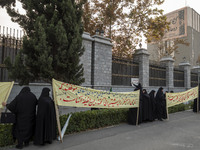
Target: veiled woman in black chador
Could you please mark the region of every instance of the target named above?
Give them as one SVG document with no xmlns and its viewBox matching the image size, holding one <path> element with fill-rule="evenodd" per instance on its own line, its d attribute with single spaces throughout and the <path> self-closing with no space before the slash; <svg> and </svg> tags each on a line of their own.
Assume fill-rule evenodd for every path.
<svg viewBox="0 0 200 150">
<path fill-rule="evenodd" d="M 49 95 L 50 89 L 48 88 L 43 88 L 41 95 L 38 101 L 38 105 L 36 121 L 36 126 L 34 140 L 34 144 L 37 145 L 43 145 L 46 143 L 47 143 L 51 144 L 54 139 L 55 141 L 56 137 L 56 117 L 54 103 L 50 96 Z"/>
<path fill-rule="evenodd" d="M 16 122 L 13 127 L 13 137 L 17 139 L 18 143 L 19 144 L 15 147 L 21 149 L 23 148 L 23 144 L 25 144 L 25 146 L 28 146 L 29 142 L 29 141 L 32 137 L 34 133 L 35 122 L 36 112 L 37 99 L 35 95 L 31 92 L 29 87 L 24 87 L 21 91 L 10 104 L 7 104 L 6 106 L 10 111 L 16 115 Z"/>
<path fill-rule="evenodd" d="M 129 108 L 128 117 L 128 123 L 132 125 L 136 125 L 137 117 L 137 108 Z M 140 101 L 139 105 L 140 109 L 139 113 L 138 124 L 142 123 L 142 110 L 141 112 L 142 108 L 142 87 L 140 83 L 137 85 L 133 85 L 137 88 L 134 89 L 134 91 L 140 90 Z"/>
<path fill-rule="evenodd" d="M 197 99 L 198 98 L 194 99 L 193 110 L 193 112 L 197 112 Z M 199 105 L 198 106 L 200 111 L 200 100 L 199 102 Z M 200 92 L 199 90 L 199 94 L 200 96 Z"/>
<path fill-rule="evenodd" d="M 163 92 L 163 88 L 161 86 L 157 92 L 155 100 L 156 98 L 156 108 L 157 112 L 156 110 L 157 114 L 156 112 L 158 120 L 162 121 L 162 119 L 166 119 L 166 110 L 165 97 Z"/>
<path fill-rule="evenodd" d="M 150 98 L 149 111 L 149 115 L 150 121 L 152 121 L 156 119 L 156 107 L 155 94 L 155 90 L 152 90 L 149 94 Z"/>
</svg>

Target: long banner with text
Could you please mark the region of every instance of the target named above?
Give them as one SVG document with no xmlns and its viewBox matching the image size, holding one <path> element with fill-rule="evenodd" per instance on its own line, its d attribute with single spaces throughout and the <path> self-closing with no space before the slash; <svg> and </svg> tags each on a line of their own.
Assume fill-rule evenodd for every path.
<svg viewBox="0 0 200 150">
<path fill-rule="evenodd" d="M 191 89 L 184 92 L 176 93 L 167 93 L 166 95 L 167 107 L 175 106 L 175 105 L 183 103 L 194 99 L 198 98 L 198 86 L 196 87 Z"/>
<path fill-rule="evenodd" d="M 135 108 L 139 107 L 139 91 L 129 92 L 113 92 L 98 90 L 93 89 L 79 86 L 71 84 L 58 81 L 54 79 L 53 78 L 52 82 L 54 98 L 55 102 L 60 106 L 84 107 L 103 108 Z"/>
</svg>

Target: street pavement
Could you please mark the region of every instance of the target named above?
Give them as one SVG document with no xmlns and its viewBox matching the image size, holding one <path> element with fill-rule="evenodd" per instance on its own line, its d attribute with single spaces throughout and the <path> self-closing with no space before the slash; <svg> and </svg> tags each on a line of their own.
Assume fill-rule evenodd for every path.
<svg viewBox="0 0 200 150">
<path fill-rule="evenodd" d="M 34 146 L 31 142 L 29 147 L 22 148 L 25 150 L 78 150 L 200 150 L 200 114 L 193 113 L 190 109 L 190 111 L 185 111 L 172 114 L 169 115 L 169 120 L 162 121 L 158 121 L 143 123 L 139 126 L 135 126 L 129 125 L 125 123 L 119 125 L 93 130 L 83 132 L 64 136 L 63 143 L 55 141 L 51 144 L 47 144 L 44 146 Z M 14 145 L 12 149 L 8 147 L 2 149 L 11 150 L 15 150 Z"/>
</svg>

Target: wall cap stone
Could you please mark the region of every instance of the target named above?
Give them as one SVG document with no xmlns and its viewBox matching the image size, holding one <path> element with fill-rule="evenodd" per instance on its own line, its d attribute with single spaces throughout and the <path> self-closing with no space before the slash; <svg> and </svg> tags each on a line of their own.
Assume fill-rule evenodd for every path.
<svg viewBox="0 0 200 150">
<path fill-rule="evenodd" d="M 200 72 L 200 64 L 199 66 L 195 66 L 191 69 L 197 70 L 199 74 Z"/>
<path fill-rule="evenodd" d="M 85 31 L 82 35 L 83 40 L 85 40 L 94 41 L 94 40 L 90 35 L 90 33 L 86 32 Z"/>
<path fill-rule="evenodd" d="M 193 69 L 200 69 L 200 66 L 194 66 Z"/>
<path fill-rule="evenodd" d="M 34 82 L 36 83 L 29 83 L 29 85 L 23 85 L 20 87 L 29 86 L 51 86 L 51 83 L 46 83 L 42 82 L 44 83 L 40 83 Z M 14 82 L 14 85 L 19 85 L 20 86 L 18 82 Z"/>
<path fill-rule="evenodd" d="M 149 56 L 150 55 L 147 50 L 148 49 L 142 49 L 144 48 L 140 49 L 136 49 L 135 51 L 135 55 L 148 55 Z"/>
<path fill-rule="evenodd" d="M 166 56 L 162 58 L 161 57 L 160 62 L 170 61 L 169 62 L 171 61 L 172 62 L 176 61 L 170 56 Z"/>
<path fill-rule="evenodd" d="M 111 39 L 109 38 L 104 37 L 99 35 L 95 35 L 93 36 L 92 37 L 95 42 L 97 42 L 102 43 L 106 45 L 113 46 L 112 42 L 111 44 Z"/>
<path fill-rule="evenodd" d="M 178 65 L 181 66 L 190 66 L 192 65 L 188 62 L 182 62 Z"/>
</svg>

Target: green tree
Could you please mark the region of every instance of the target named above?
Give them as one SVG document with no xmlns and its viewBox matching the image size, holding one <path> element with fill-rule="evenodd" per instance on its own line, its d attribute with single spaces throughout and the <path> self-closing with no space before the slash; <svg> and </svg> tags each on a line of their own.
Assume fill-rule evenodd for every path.
<svg viewBox="0 0 200 150">
<path fill-rule="evenodd" d="M 52 78 L 70 83 L 76 84 L 80 84 L 84 82 L 83 73 L 83 67 L 80 62 L 80 58 L 83 54 L 84 50 L 82 46 L 82 39 L 83 27 L 81 19 L 82 17 L 82 9 L 83 1 L 67 0 L 19 0 L 22 4 L 23 9 L 26 11 L 26 15 L 19 14 L 15 7 L 15 2 L 14 0 L 7 3 L 4 2 L 1 6 L 6 8 L 8 13 L 11 17 L 13 21 L 18 23 L 24 30 L 26 34 L 23 39 L 23 47 L 19 53 L 14 64 L 12 65 L 6 61 L 9 68 L 10 73 L 13 78 L 18 80 L 20 84 L 27 84 L 31 81 L 42 80 L 50 83 Z"/>
<path fill-rule="evenodd" d="M 113 55 L 120 57 L 132 57 L 132 54 L 138 44 L 141 42 L 142 36 L 149 37 L 149 31 L 156 33 L 153 35 L 159 37 L 158 33 L 159 34 L 165 31 L 160 29 L 164 27 L 167 28 L 167 24 L 166 19 L 163 15 L 163 10 L 156 9 L 156 6 L 161 5 L 165 0 L 123 0 L 125 1 L 119 0 L 89 0 L 84 6 L 84 13 L 83 18 L 84 26 L 84 30 L 94 36 L 96 29 L 104 30 L 105 36 L 111 38 L 113 45 L 114 43 L 113 50 Z M 159 22 L 152 22 L 154 17 L 159 17 Z M 152 28 L 152 23 L 157 24 L 156 28 Z M 98 22 L 102 22 L 102 26 L 99 26 Z M 159 26 L 161 24 L 164 26 Z"/>
</svg>

